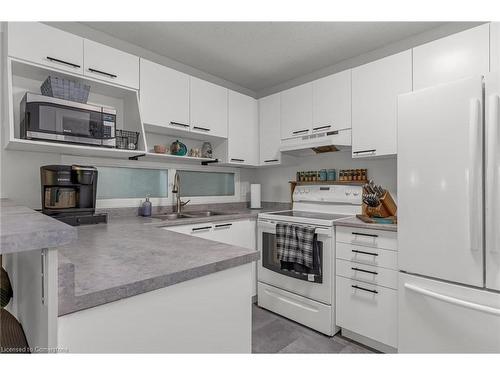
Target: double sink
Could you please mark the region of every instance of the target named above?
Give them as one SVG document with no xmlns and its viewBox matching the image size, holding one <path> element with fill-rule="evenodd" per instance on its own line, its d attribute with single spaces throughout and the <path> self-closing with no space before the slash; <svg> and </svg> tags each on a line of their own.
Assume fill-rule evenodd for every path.
<svg viewBox="0 0 500 375">
<path fill-rule="evenodd" d="M 173 220 L 187 218 L 196 218 L 209 217 L 222 215 L 226 215 L 229 214 L 224 212 L 208 211 L 191 211 L 193 212 L 179 213 L 172 213 L 164 214 L 152 215 L 152 219 L 153 218 L 164 220 Z"/>
</svg>

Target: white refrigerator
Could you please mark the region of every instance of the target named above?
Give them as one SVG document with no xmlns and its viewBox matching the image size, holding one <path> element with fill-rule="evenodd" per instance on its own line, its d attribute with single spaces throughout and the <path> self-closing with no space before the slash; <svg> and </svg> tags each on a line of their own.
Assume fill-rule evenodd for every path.
<svg viewBox="0 0 500 375">
<path fill-rule="evenodd" d="M 492 73 L 484 77 L 473 77 L 398 96 L 398 220 L 399 280 L 398 351 L 405 353 L 465 353 L 500 352 L 500 107 L 500 74 Z"/>
</svg>

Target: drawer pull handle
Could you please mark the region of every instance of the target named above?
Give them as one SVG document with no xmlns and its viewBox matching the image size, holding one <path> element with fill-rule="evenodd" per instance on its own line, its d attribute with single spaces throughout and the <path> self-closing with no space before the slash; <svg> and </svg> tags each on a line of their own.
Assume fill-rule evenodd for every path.
<svg viewBox="0 0 500 375">
<path fill-rule="evenodd" d="M 369 150 L 364 150 L 358 151 L 354 151 L 353 154 L 360 155 L 358 154 L 369 153 L 375 153 L 376 151 L 376 149 L 371 149 Z"/>
<path fill-rule="evenodd" d="M 175 126 L 189 127 L 189 125 L 177 122 L 172 121 L 171 120 L 170 125 Z"/>
<path fill-rule="evenodd" d="M 304 130 L 293 131 L 292 133 L 293 135 L 302 134 L 310 131 L 308 129 L 304 129 Z"/>
<path fill-rule="evenodd" d="M 233 225 L 231 224 L 233 223 L 228 223 L 224 224 L 217 224 L 216 223 L 215 228 L 227 228 Z"/>
<path fill-rule="evenodd" d="M 264 163 L 273 162 L 277 162 L 280 160 L 276 159 L 268 159 L 270 160 L 265 160 Z"/>
<path fill-rule="evenodd" d="M 376 290 L 369 289 L 361 287 L 356 285 L 352 285 L 352 288 L 361 290 L 372 293 L 377 294 L 378 294 L 378 291 Z"/>
<path fill-rule="evenodd" d="M 197 126 L 194 126 L 193 129 L 204 131 L 210 132 L 209 131 L 212 129 Z"/>
<path fill-rule="evenodd" d="M 117 75 L 110 73 L 95 69 L 91 68 L 88 68 L 88 69 L 90 72 L 99 74 L 107 76 L 111 78 L 117 78 Z"/>
<path fill-rule="evenodd" d="M 331 125 L 325 125 L 327 126 L 322 126 L 313 128 L 313 131 L 323 130 L 331 128 Z"/>
<path fill-rule="evenodd" d="M 82 66 L 73 63 L 62 60 L 48 56 L 47 55 L 47 60 L 58 63 L 70 66 L 74 68 L 79 68 Z"/>
<path fill-rule="evenodd" d="M 206 230 L 211 229 L 211 226 L 207 226 L 203 227 L 193 228 L 192 229 L 193 232 L 202 230 Z"/>
<path fill-rule="evenodd" d="M 353 253 L 366 254 L 364 255 L 378 256 L 379 254 L 371 252 L 367 252 L 353 249 L 352 250 Z"/>
<path fill-rule="evenodd" d="M 366 270 L 355 267 L 351 267 L 352 270 L 357 271 L 363 272 L 375 275 L 378 275 L 378 272 Z"/>
<path fill-rule="evenodd" d="M 231 158 L 231 161 L 234 162 L 243 162 L 246 160 L 242 159 L 236 158 Z"/>
<path fill-rule="evenodd" d="M 360 236 L 364 236 L 376 238 L 379 236 L 375 234 L 369 234 L 357 232 L 352 232 L 353 235 L 358 236 L 358 235 Z"/>
</svg>

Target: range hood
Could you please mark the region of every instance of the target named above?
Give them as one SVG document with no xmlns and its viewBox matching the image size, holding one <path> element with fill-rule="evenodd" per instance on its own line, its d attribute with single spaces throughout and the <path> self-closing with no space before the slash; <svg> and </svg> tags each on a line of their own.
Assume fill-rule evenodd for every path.
<svg viewBox="0 0 500 375">
<path fill-rule="evenodd" d="M 296 156 L 303 156 L 314 155 L 320 153 L 337 151 L 350 150 L 351 148 L 351 129 L 343 129 L 345 130 L 331 131 L 324 133 L 308 135 L 290 139 L 282 140 L 280 150 L 283 153 L 290 154 Z"/>
</svg>

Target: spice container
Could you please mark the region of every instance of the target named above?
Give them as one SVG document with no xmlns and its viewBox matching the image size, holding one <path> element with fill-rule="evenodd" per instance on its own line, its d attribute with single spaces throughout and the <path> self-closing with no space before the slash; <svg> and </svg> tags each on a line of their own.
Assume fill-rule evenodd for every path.
<svg viewBox="0 0 500 375">
<path fill-rule="evenodd" d="M 321 169 L 323 170 L 320 170 L 319 180 L 322 181 L 327 181 L 328 177 L 327 170 L 325 169 Z"/>
<path fill-rule="evenodd" d="M 336 170 L 334 169 L 329 169 L 327 172 L 327 180 L 331 181 L 335 181 L 336 179 Z"/>
</svg>

